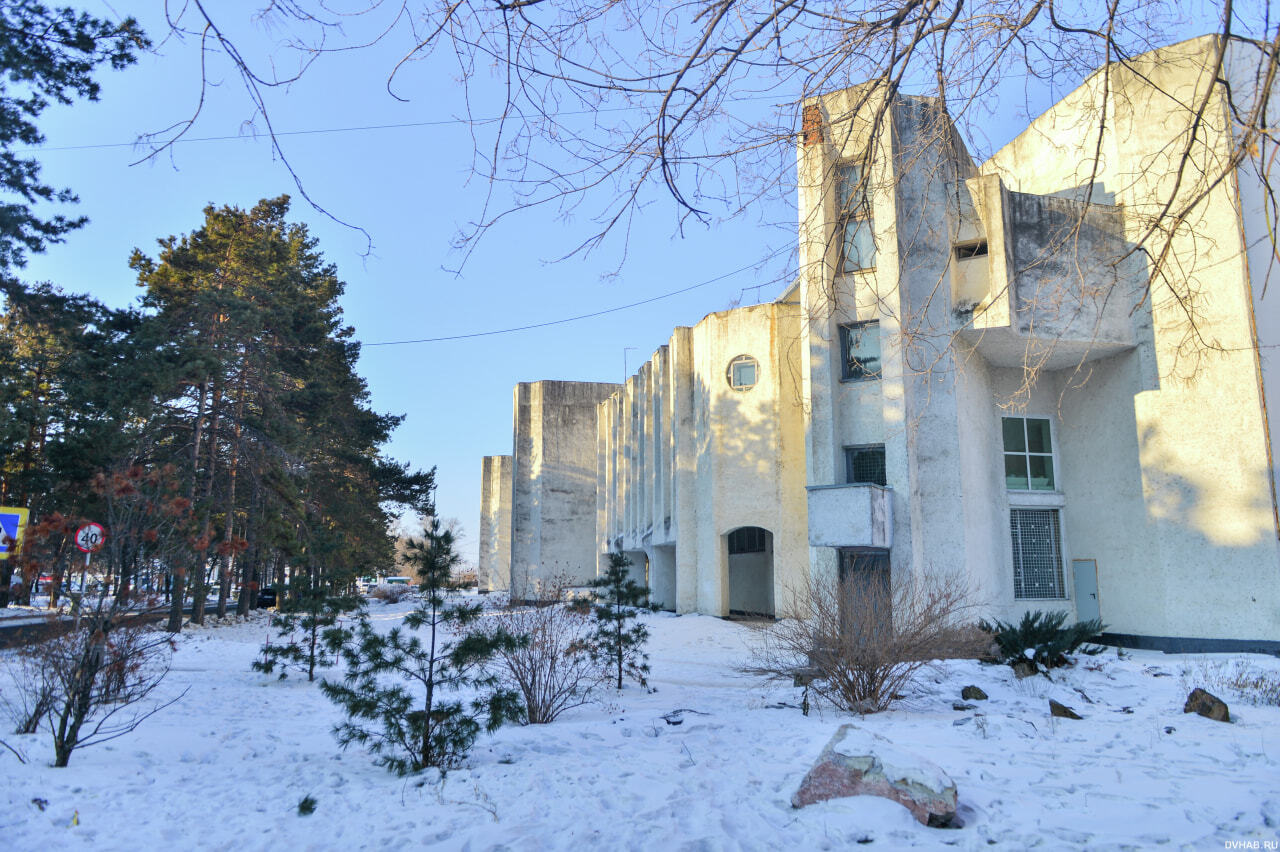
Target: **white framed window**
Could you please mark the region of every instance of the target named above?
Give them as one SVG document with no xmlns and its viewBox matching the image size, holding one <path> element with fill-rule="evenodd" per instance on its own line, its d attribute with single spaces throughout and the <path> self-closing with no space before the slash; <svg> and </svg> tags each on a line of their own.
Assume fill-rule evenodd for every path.
<svg viewBox="0 0 1280 852">
<path fill-rule="evenodd" d="M 876 249 L 874 239 L 874 226 L 867 183 L 866 168 L 860 163 L 845 163 L 837 166 L 835 172 L 838 233 L 840 241 L 840 256 L 838 268 L 841 273 L 874 268 L 876 264 Z"/>
<path fill-rule="evenodd" d="M 1065 599 L 1060 514 L 1059 509 L 1025 508 L 1010 508 L 1010 520 L 1014 573 L 1014 599 Z"/>
<path fill-rule="evenodd" d="M 839 326 L 842 358 L 842 380 L 847 381 L 881 379 L 881 351 L 878 319 Z"/>
<path fill-rule="evenodd" d="M 729 385 L 735 390 L 743 391 L 751 389 L 757 384 L 759 376 L 759 368 L 757 360 L 749 355 L 739 355 L 731 361 L 727 370 L 727 377 Z"/>
<path fill-rule="evenodd" d="M 1003 454 L 1006 489 L 1016 491 L 1057 491 L 1050 420 L 1046 418 L 1025 417 L 1002 417 Z"/>
</svg>

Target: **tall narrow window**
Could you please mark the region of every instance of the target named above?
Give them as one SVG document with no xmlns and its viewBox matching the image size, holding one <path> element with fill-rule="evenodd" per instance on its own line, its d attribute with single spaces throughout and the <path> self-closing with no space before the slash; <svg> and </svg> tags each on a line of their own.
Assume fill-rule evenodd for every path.
<svg viewBox="0 0 1280 852">
<path fill-rule="evenodd" d="M 1019 599 L 1065 599 L 1060 530 L 1059 511 L 1055 509 L 1022 509 L 1014 508 L 1009 511 L 1014 569 L 1014 598 Z"/>
<path fill-rule="evenodd" d="M 1002 421 L 1004 460 L 1006 487 L 1011 490 L 1052 491 L 1056 489 L 1054 473 L 1050 421 L 1044 418 L 1004 417 Z"/>
<path fill-rule="evenodd" d="M 872 484 L 887 486 L 884 444 L 845 447 L 846 481 L 852 484 Z"/>
<path fill-rule="evenodd" d="M 840 326 L 840 335 L 843 365 L 842 370 L 842 380 L 860 380 L 879 379 L 881 375 L 881 352 L 878 321 L 873 320 Z"/>
<path fill-rule="evenodd" d="M 867 188 L 866 171 L 861 164 L 843 164 L 836 167 L 836 194 L 838 231 L 841 242 L 839 269 L 842 273 L 875 267 L 876 253 L 873 232 L 873 221 Z"/>
</svg>

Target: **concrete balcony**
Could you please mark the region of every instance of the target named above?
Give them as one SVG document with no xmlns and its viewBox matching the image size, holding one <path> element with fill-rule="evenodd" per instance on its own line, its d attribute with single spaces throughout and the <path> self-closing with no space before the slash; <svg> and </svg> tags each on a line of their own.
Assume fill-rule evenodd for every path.
<svg viewBox="0 0 1280 852">
<path fill-rule="evenodd" d="M 1126 241 L 1123 210 L 1095 201 L 1087 206 L 1069 198 L 1032 195 L 1007 190 L 996 176 L 988 175 L 966 181 L 986 236 L 983 257 L 962 258 L 963 249 L 951 260 L 952 294 L 961 336 L 993 365 L 1015 367 L 1030 363 L 1057 369 L 1116 354 L 1136 346 L 1139 334 L 1132 311 L 1145 292 L 1146 272 L 1143 256 Z"/>
<path fill-rule="evenodd" d="M 863 547 L 889 549 L 892 544 L 892 490 L 878 485 L 858 484 L 842 484 L 836 485 L 807 487 L 809 544 L 816 547 Z"/>
</svg>

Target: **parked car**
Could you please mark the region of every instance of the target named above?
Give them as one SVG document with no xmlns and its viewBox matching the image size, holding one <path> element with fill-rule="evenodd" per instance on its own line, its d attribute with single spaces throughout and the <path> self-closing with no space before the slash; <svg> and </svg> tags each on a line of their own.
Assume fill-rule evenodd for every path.
<svg viewBox="0 0 1280 852">
<path fill-rule="evenodd" d="M 278 602 L 277 589 L 269 587 L 260 590 L 258 594 L 257 605 L 258 608 L 273 608 L 277 606 Z"/>
</svg>

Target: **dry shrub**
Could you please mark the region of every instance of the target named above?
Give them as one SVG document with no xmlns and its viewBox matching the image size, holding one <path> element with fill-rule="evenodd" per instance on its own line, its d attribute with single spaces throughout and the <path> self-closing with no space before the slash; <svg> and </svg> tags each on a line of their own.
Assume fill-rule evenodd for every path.
<svg viewBox="0 0 1280 852">
<path fill-rule="evenodd" d="M 0 708 L 13 724 L 13 734 L 34 734 L 52 702 L 52 681 L 46 677 L 40 644 L 22 646 L 4 656 L 4 669 L 11 687 L 0 691 Z"/>
<path fill-rule="evenodd" d="M 393 604 L 398 603 L 411 595 L 414 588 L 407 584 L 381 584 L 374 588 L 370 595 L 373 598 L 387 604 Z"/>
<path fill-rule="evenodd" d="M 474 570 L 466 570 L 453 573 L 448 586 L 453 589 L 459 589 L 476 588 L 478 585 L 478 573 Z"/>
<path fill-rule="evenodd" d="M 527 644 L 499 652 L 494 658 L 493 667 L 499 679 L 521 694 L 525 707 L 525 721 L 529 724 L 548 724 L 564 711 L 587 703 L 595 692 L 608 678 L 607 666 L 593 654 L 595 625 L 589 609 L 566 602 L 569 579 L 556 575 L 547 584 L 537 586 L 533 600 L 526 605 L 501 610 L 485 620 L 491 624 L 486 629 L 499 630 L 528 639 Z"/>
<path fill-rule="evenodd" d="M 914 677 L 937 659 L 978 657 L 990 650 L 990 638 L 973 624 L 975 609 L 966 582 L 955 574 L 932 574 L 890 582 L 869 572 L 850 571 L 841 581 L 812 579 L 801 590 L 792 590 L 781 621 L 764 629 L 747 672 L 772 678 L 808 681 L 810 690 L 839 709 L 861 713 L 879 712 L 901 698 Z"/>
<path fill-rule="evenodd" d="M 26 678 L 15 685 L 24 694 L 24 706 L 41 708 L 54 742 L 56 767 L 66 767 L 73 750 L 110 740 L 133 731 L 147 718 L 178 699 L 160 703 L 149 698 L 168 672 L 174 642 L 170 635 L 134 621 L 118 609 L 94 612 L 66 633 L 29 648 L 30 658 L 38 664 L 25 667 Z"/>
</svg>

